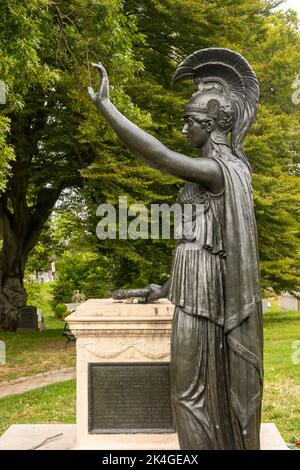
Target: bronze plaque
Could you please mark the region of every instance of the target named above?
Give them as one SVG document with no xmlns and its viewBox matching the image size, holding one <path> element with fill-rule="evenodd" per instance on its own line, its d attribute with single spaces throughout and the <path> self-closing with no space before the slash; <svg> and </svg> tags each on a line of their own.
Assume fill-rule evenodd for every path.
<svg viewBox="0 0 300 470">
<path fill-rule="evenodd" d="M 117 433 L 163 433 L 174 432 L 170 400 L 170 368 L 169 363 L 90 363 L 89 368 L 89 432 L 94 434 Z"/>
</svg>

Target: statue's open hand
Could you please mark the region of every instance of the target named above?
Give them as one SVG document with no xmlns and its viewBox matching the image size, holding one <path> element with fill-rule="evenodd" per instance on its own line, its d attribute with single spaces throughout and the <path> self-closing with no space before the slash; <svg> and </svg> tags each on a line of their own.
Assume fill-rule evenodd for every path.
<svg viewBox="0 0 300 470">
<path fill-rule="evenodd" d="M 158 300 L 164 296 L 162 288 L 162 286 L 154 284 L 151 284 L 147 287 L 149 288 L 151 292 L 147 298 L 148 303 L 149 302 L 152 302 L 156 300 Z"/>
<path fill-rule="evenodd" d="M 112 293 L 112 298 L 115 300 L 119 300 L 131 298 L 135 298 L 144 297 L 146 302 L 152 302 L 161 298 L 164 296 L 163 287 L 155 284 L 150 284 L 144 288 L 138 289 L 120 289 Z"/>
<path fill-rule="evenodd" d="M 93 89 L 94 88 L 89 87 L 88 92 L 91 98 L 96 105 L 97 106 L 101 105 L 102 101 L 109 100 L 109 82 L 107 73 L 105 67 L 100 63 L 97 64 L 95 63 L 90 64 L 97 69 L 102 77 L 102 79 L 100 87 L 98 92 L 96 94 Z"/>
</svg>

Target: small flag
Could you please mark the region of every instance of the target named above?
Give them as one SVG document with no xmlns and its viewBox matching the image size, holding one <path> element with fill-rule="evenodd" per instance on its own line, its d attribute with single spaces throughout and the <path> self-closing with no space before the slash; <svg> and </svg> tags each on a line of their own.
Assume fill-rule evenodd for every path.
<svg viewBox="0 0 300 470">
<path fill-rule="evenodd" d="M 41 332 L 45 331 L 46 327 L 46 325 L 43 317 L 42 315 L 41 323 L 39 329 L 40 333 Z"/>
</svg>

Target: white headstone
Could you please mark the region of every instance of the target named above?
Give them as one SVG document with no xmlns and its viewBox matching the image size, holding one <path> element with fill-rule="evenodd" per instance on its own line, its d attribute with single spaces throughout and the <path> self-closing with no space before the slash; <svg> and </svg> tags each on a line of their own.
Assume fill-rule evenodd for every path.
<svg viewBox="0 0 300 470">
<path fill-rule="evenodd" d="M 6 345 L 4 341 L 0 340 L 0 364 L 6 364 Z"/>
<path fill-rule="evenodd" d="M 270 305 L 269 306 L 269 301 L 267 299 L 263 299 L 262 302 L 262 307 L 263 313 L 266 313 L 267 312 Z"/>
</svg>

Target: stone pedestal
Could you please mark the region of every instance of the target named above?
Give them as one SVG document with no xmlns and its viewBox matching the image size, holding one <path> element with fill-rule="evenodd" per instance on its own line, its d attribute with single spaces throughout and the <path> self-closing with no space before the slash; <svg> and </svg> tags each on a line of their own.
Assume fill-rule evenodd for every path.
<svg viewBox="0 0 300 470">
<path fill-rule="evenodd" d="M 174 433 L 150 433 L 118 434 L 114 433 L 100 434 L 91 433 L 89 429 L 88 378 L 91 364 L 128 363 L 168 363 L 170 359 L 170 335 L 174 306 L 167 300 L 163 299 L 154 304 L 133 304 L 106 299 L 104 300 L 89 300 L 80 306 L 77 311 L 66 318 L 73 333 L 76 337 L 77 361 L 76 369 L 77 381 L 77 405 L 76 448 L 104 449 L 111 448 L 114 441 L 117 448 L 154 449 L 174 449 Z"/>
<path fill-rule="evenodd" d="M 170 360 L 170 335 L 174 306 L 166 299 L 154 304 L 132 304 L 108 300 L 89 300 L 80 306 L 75 313 L 66 318 L 72 331 L 76 337 L 77 359 L 76 373 L 77 377 L 77 424 L 72 426 L 61 444 L 65 448 L 70 448 L 70 438 L 72 441 L 72 449 L 125 450 L 178 450 L 179 446 L 176 432 L 152 433 L 107 433 L 97 434 L 89 432 L 89 372 L 92 364 L 130 364 L 139 363 L 148 364 L 159 363 L 167 364 Z M 267 450 L 288 449 L 274 423 L 262 424 L 261 431 L 261 450 Z M 0 448 L 11 448 L 16 445 L 16 437 L 20 437 L 19 449 L 27 447 L 38 440 L 39 434 L 33 429 L 28 442 L 24 443 L 22 437 L 24 433 L 19 425 L 11 427 L 0 440 Z M 45 432 L 51 435 L 53 425 L 49 425 Z M 56 443 L 48 444 L 43 448 L 55 448 Z M 65 430 L 61 424 L 64 435 Z"/>
</svg>

